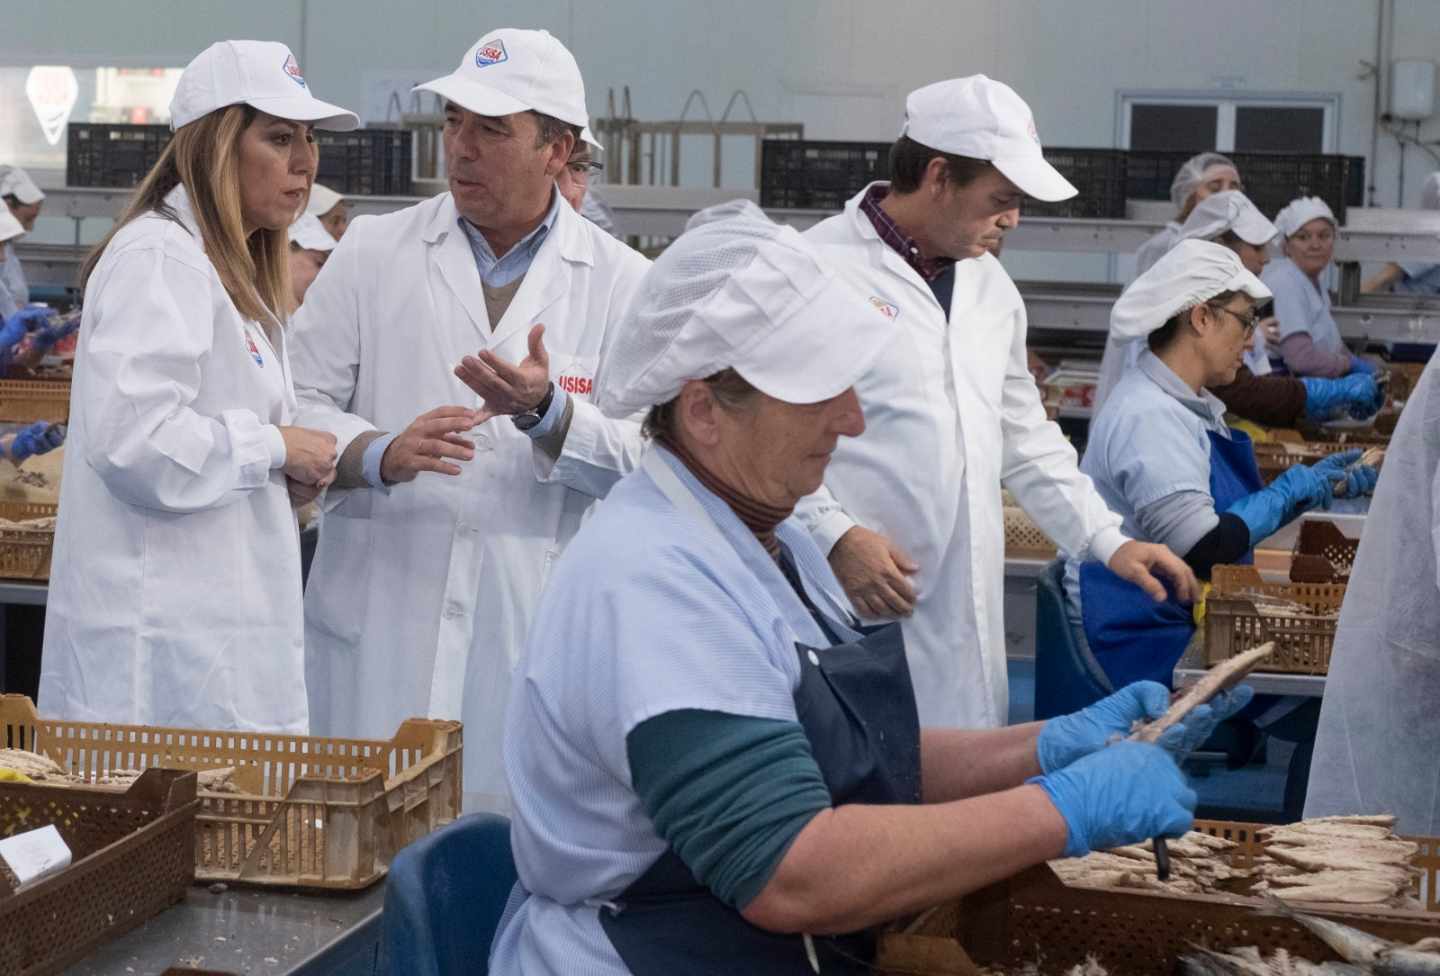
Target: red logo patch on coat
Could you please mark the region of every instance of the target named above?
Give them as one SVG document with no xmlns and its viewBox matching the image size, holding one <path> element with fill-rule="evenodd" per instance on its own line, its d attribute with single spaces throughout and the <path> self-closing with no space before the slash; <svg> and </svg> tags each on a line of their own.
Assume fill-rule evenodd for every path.
<svg viewBox="0 0 1440 976">
<path fill-rule="evenodd" d="M 594 386 L 593 376 L 577 367 L 571 367 L 561 374 L 556 380 L 556 386 L 569 395 L 589 397 L 593 394 Z"/>
</svg>

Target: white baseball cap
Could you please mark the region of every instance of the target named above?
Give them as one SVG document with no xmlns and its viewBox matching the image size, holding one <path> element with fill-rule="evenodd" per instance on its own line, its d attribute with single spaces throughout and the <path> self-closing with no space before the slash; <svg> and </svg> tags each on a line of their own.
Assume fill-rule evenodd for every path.
<svg viewBox="0 0 1440 976">
<path fill-rule="evenodd" d="M 589 122 L 581 73 L 572 53 L 547 31 L 503 28 L 488 33 L 465 53 L 457 69 L 448 75 L 414 87 L 416 91 L 430 91 L 480 116 L 498 117 L 532 110 L 584 128 Z"/>
<path fill-rule="evenodd" d="M 0 244 L 23 235 L 25 231 L 22 224 L 12 215 L 7 207 L 0 205 Z"/>
<path fill-rule="evenodd" d="M 1315 219 L 1325 219 L 1334 227 L 1339 225 L 1332 210 L 1324 200 L 1318 197 L 1311 196 L 1296 199 L 1284 207 L 1277 215 L 1274 222 L 1279 231 L 1287 238 L 1299 231 L 1304 225 Z"/>
<path fill-rule="evenodd" d="M 813 246 L 796 232 L 746 208 L 687 230 L 666 249 L 647 272 L 623 319 L 610 332 L 600 359 L 605 364 L 596 382 L 595 403 L 610 417 L 624 417 L 676 397 L 686 382 L 732 368 L 762 393 L 791 404 L 810 404 L 836 397 L 854 385 L 895 336 L 890 326 L 901 310 L 880 297 L 868 298 L 819 257 Z"/>
<path fill-rule="evenodd" d="M 933 150 L 992 162 L 998 170 L 1026 194 L 1041 201 L 1060 201 L 1076 196 L 1079 191 L 1045 159 L 1031 110 L 1013 89 L 982 74 L 934 83 L 911 92 L 906 99 L 906 117 L 900 134 Z"/>
<path fill-rule="evenodd" d="M 45 195 L 24 170 L 17 166 L 0 167 L 0 197 L 14 195 L 22 205 L 27 205 L 37 203 L 45 199 Z"/>
<path fill-rule="evenodd" d="M 315 214 L 305 213 L 290 225 L 288 232 L 289 241 L 305 250 L 332 251 L 336 246 L 337 242 L 325 228 Z"/>
<path fill-rule="evenodd" d="M 317 128 L 346 131 L 359 127 L 359 120 L 355 113 L 317 99 L 312 95 L 293 55 L 286 45 L 276 42 L 244 40 L 216 42 L 197 55 L 182 73 L 170 106 L 172 130 L 176 130 L 216 110 L 236 104 L 246 104 L 268 114 L 291 121 L 313 123 Z"/>
<path fill-rule="evenodd" d="M 319 217 L 323 216 L 343 200 L 343 195 L 318 183 L 313 183 L 306 209 L 306 213 Z"/>
<path fill-rule="evenodd" d="M 1222 191 L 1199 202 L 1181 227 L 1180 238 L 1211 240 L 1231 230 L 1243 241 L 1257 247 L 1267 244 L 1279 235 L 1278 228 L 1262 214 L 1241 191 Z"/>
<path fill-rule="evenodd" d="M 1238 255 L 1227 247 L 1208 241 L 1189 238 L 1178 243 L 1126 289 L 1112 309 L 1110 324 L 1110 338 L 1124 340 L 1141 338 L 1159 329 L 1176 315 L 1226 292 L 1242 291 L 1257 302 L 1272 298 L 1272 292 L 1259 278 L 1245 268 Z"/>
<path fill-rule="evenodd" d="M 604 146 L 600 143 L 587 124 L 581 131 L 580 140 L 590 146 L 592 150 L 592 157 L 597 154 L 603 154 L 605 150 Z"/>
</svg>

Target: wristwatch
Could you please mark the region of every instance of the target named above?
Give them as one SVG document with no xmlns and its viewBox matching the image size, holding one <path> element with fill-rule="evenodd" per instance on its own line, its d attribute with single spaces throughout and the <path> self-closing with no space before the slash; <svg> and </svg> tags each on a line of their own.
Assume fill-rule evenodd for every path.
<svg viewBox="0 0 1440 976">
<path fill-rule="evenodd" d="M 532 408 L 526 411 L 512 415 L 512 421 L 516 428 L 523 432 L 527 432 L 538 425 L 548 410 L 553 400 L 555 389 L 553 382 L 547 386 L 547 391 L 541 400 Z"/>
</svg>

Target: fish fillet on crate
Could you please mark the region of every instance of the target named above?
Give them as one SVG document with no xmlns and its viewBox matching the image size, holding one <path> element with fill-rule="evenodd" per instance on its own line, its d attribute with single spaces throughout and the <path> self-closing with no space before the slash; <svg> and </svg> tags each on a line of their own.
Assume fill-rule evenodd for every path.
<svg viewBox="0 0 1440 976">
<path fill-rule="evenodd" d="M 4 695 L 0 697 L 0 741 L 47 756 L 66 771 L 88 779 L 157 766 L 197 771 L 233 770 L 215 781 L 221 788 L 201 789 L 201 809 L 196 821 L 195 865 L 197 879 L 327 889 L 363 889 L 383 876 L 393 855 L 408 843 L 459 817 L 461 808 L 462 728 L 458 721 L 408 719 L 390 740 L 339 739 L 265 733 L 185 729 L 51 720 L 40 717 L 26 695 Z"/>
<path fill-rule="evenodd" d="M 1205 639 L 1207 664 L 1219 663 L 1243 651 L 1273 640 L 1277 648 L 1263 666 L 1264 672 L 1327 674 L 1340 611 L 1347 587 L 1342 583 L 1266 583 L 1252 566 L 1221 566 L 1212 571 L 1212 588 L 1205 604 Z"/>
</svg>

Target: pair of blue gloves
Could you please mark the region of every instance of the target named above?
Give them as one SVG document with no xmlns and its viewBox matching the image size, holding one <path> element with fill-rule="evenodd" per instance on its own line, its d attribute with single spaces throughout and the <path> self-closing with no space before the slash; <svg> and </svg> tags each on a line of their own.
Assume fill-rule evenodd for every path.
<svg viewBox="0 0 1440 976">
<path fill-rule="evenodd" d="M 79 326 L 78 317 L 63 318 L 47 306 L 39 305 L 29 305 L 5 319 L 0 326 L 0 368 L 8 368 L 21 341 L 28 335 L 33 335 L 33 343 L 43 351 L 50 349 L 57 342 L 76 331 Z"/>
<path fill-rule="evenodd" d="M 1355 498 L 1373 493 L 1380 473 L 1374 467 L 1358 465 L 1352 468 L 1364 453 L 1360 448 L 1334 454 L 1312 465 L 1297 465 L 1284 472 L 1267 487 L 1240 499 L 1230 506 L 1228 512 L 1241 518 L 1249 528 L 1251 545 L 1256 545 L 1301 513 L 1317 507 L 1328 507 L 1336 494 L 1337 486 L 1344 483 L 1344 497 Z"/>
<path fill-rule="evenodd" d="M 17 433 L 3 454 L 17 465 L 30 457 L 47 453 L 63 445 L 66 433 L 65 425 L 39 421 L 28 426 Z"/>
<path fill-rule="evenodd" d="M 1385 394 L 1369 370 L 1361 369 L 1338 379 L 1306 377 L 1301 380 L 1306 390 L 1305 416 L 1315 422 L 1324 422 L 1345 414 L 1359 421 L 1374 416 L 1385 404 Z M 1355 362 L 1367 362 L 1357 358 Z"/>
<path fill-rule="evenodd" d="M 1155 745 L 1124 741 L 1137 721 L 1151 721 L 1164 715 L 1170 704 L 1170 691 L 1156 681 L 1137 682 L 1078 712 L 1047 721 L 1037 739 L 1037 757 L 1044 774 L 1031 781 L 1043 787 L 1067 824 L 1067 858 L 1163 836 L 1178 836 L 1191 829 L 1197 799 L 1177 765 L 1209 738 L 1216 725 L 1243 709 L 1254 696 L 1249 686 L 1239 686 L 1194 709 L 1184 720 L 1166 731 Z"/>
</svg>

